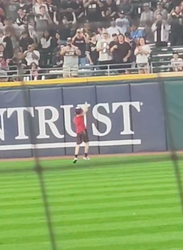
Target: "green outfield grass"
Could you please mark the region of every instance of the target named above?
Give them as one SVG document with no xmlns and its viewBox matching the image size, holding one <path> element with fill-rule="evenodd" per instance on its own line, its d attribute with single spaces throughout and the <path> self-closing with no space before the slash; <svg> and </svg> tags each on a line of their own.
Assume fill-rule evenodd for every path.
<svg viewBox="0 0 183 250">
<path fill-rule="evenodd" d="M 179 250 L 183 250 L 183 219 L 181 216 L 181 211 L 177 187 L 171 161 L 167 159 L 162 159 L 155 156 L 149 157 L 106 158 L 98 159 L 93 159 L 89 162 L 80 161 L 76 165 L 72 166 L 69 160 L 62 160 L 44 161 L 42 164 L 45 170 L 44 175 L 50 206 L 52 213 L 52 218 L 58 250 Z M 38 179 L 35 173 L 31 170 L 34 166 L 34 162 L 0 162 L 0 250 L 50 250 L 50 245 Z M 11 172 L 10 169 L 19 170 L 19 172 Z"/>
</svg>

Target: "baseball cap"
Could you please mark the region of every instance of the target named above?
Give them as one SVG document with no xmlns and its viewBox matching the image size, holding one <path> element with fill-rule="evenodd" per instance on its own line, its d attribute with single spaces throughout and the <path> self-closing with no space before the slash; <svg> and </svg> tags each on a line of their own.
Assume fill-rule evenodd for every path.
<svg viewBox="0 0 183 250">
<path fill-rule="evenodd" d="M 149 3 L 144 3 L 143 6 L 145 7 L 149 7 Z"/>
<path fill-rule="evenodd" d="M 124 14 L 124 11 L 122 10 L 121 9 L 120 14 Z"/>
<path fill-rule="evenodd" d="M 83 111 L 81 107 L 76 107 L 75 110 L 76 115 L 79 115 L 83 113 Z"/>
</svg>

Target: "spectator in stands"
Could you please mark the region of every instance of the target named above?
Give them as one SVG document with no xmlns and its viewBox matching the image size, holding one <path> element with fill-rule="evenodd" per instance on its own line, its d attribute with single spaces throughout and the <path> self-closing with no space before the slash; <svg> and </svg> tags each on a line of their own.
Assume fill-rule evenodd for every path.
<svg viewBox="0 0 183 250">
<path fill-rule="evenodd" d="M 39 73 L 40 68 L 39 68 L 37 64 L 33 63 L 31 63 L 30 68 L 30 80 L 40 80 L 41 78 L 40 74 Z"/>
<path fill-rule="evenodd" d="M 76 6 L 73 0 L 63 0 L 65 1 L 61 1 L 60 12 L 60 17 L 62 21 L 63 24 L 67 23 L 70 24 L 76 23 L 76 16 L 75 14 Z"/>
<path fill-rule="evenodd" d="M 9 59 L 13 57 L 13 44 L 12 39 L 14 34 L 13 33 L 12 27 L 6 27 L 5 30 L 5 36 L 3 41 L 6 45 L 5 46 L 5 50 L 6 58 L 8 58 Z"/>
<path fill-rule="evenodd" d="M 182 45 L 183 41 L 182 36 L 183 38 L 183 31 L 182 33 L 183 27 L 183 16 L 181 12 L 181 10 L 179 6 L 176 6 L 172 13 L 171 14 L 170 20 L 171 24 L 171 32 L 170 41 L 172 46 L 175 46 Z"/>
<path fill-rule="evenodd" d="M 132 39 L 130 34 L 131 33 L 127 32 L 125 34 L 125 41 L 130 44 L 131 48 L 131 54 L 129 59 L 130 63 L 132 63 L 135 67 L 136 56 L 135 58 L 134 52 L 137 44 L 136 43 L 137 41 Z"/>
<path fill-rule="evenodd" d="M 18 4 L 18 9 L 22 9 L 24 13 L 28 14 L 28 12 L 29 14 L 31 10 L 29 5 L 25 3 L 25 0 L 19 0 L 19 4 L 18 2 L 19 6 Z"/>
<path fill-rule="evenodd" d="M 113 68 L 115 69 L 119 69 L 119 66 L 117 65 L 116 67 L 116 63 L 117 64 L 121 63 L 118 61 L 121 61 L 117 59 L 119 59 L 119 55 L 118 52 L 119 54 L 118 47 L 118 36 L 115 32 L 112 36 L 112 40 L 109 45 L 110 51 L 112 54 L 112 63 L 114 64 Z"/>
<path fill-rule="evenodd" d="M 4 21 L 5 15 L 5 11 L 4 4 L 0 2 L 0 22 L 3 23 Z"/>
<path fill-rule="evenodd" d="M 57 24 L 56 18 L 58 17 L 56 17 L 57 11 L 57 9 L 56 2 L 54 2 L 51 0 L 47 0 L 46 3 L 48 9 L 48 13 L 52 21 L 52 22 Z"/>
<path fill-rule="evenodd" d="M 148 63 L 149 57 L 151 52 L 150 47 L 149 45 L 145 43 L 145 39 L 144 38 L 140 38 L 138 42 L 137 46 L 134 52 L 135 56 L 136 56 L 136 60 L 137 66 L 139 70 L 140 75 L 141 74 L 148 73 L 149 71 Z"/>
<path fill-rule="evenodd" d="M 39 9 L 40 9 L 39 15 L 38 13 L 36 16 L 36 20 L 35 18 L 36 24 L 36 26 L 37 38 L 39 42 L 41 38 L 45 30 L 46 31 L 49 23 L 50 25 L 52 22 L 52 21 L 49 15 L 47 9 L 47 5 L 45 8 L 45 5 L 41 5 Z"/>
<path fill-rule="evenodd" d="M 112 63 L 112 56 L 110 50 L 109 45 L 111 41 L 111 39 L 109 35 L 107 30 L 103 30 L 103 36 L 98 40 L 97 45 L 97 50 L 99 53 L 99 65 L 101 65 L 102 66 L 100 68 L 102 70 L 104 70 L 108 68 L 107 64 L 108 65 Z M 103 67 L 102 65 L 106 65 L 104 66 Z"/>
<path fill-rule="evenodd" d="M 154 34 L 154 42 L 155 42 L 157 47 L 167 46 L 167 44 L 169 37 L 169 26 L 168 24 L 165 20 L 164 21 L 162 16 L 160 12 L 156 17 L 156 21 L 153 23 L 152 27 L 152 31 Z"/>
<path fill-rule="evenodd" d="M 90 22 L 96 22 L 101 21 L 102 17 L 101 13 L 103 5 L 102 4 L 100 0 L 83 0 L 83 5 L 85 9 L 86 13 L 86 20 Z"/>
<path fill-rule="evenodd" d="M 23 52 L 27 50 L 28 46 L 34 43 L 34 41 L 29 35 L 26 31 L 24 31 L 21 36 L 20 39 L 19 44 L 22 49 Z"/>
<path fill-rule="evenodd" d="M 18 16 L 16 20 L 16 24 L 19 26 L 23 26 L 22 29 L 24 29 L 27 24 L 27 16 L 23 9 L 21 8 L 20 8 L 17 13 L 18 13 Z"/>
<path fill-rule="evenodd" d="M 6 17 L 7 17 L 13 20 L 14 23 L 15 21 L 16 20 L 18 16 L 17 13 L 19 6 L 19 4 L 13 0 L 8 0 L 10 1 L 6 3 L 5 8 Z"/>
<path fill-rule="evenodd" d="M 84 23 L 86 21 L 85 14 L 85 9 L 83 4 L 83 0 L 75 0 L 75 11 L 76 19 L 78 23 Z"/>
<path fill-rule="evenodd" d="M 89 61 L 90 65 L 96 65 L 98 64 L 99 52 L 97 50 L 97 38 L 95 33 L 94 32 L 91 36 L 90 42 L 87 45 L 86 53 L 88 61 Z"/>
<path fill-rule="evenodd" d="M 27 64 L 27 65 L 29 68 L 31 64 L 34 63 L 37 65 L 39 65 L 40 56 L 40 52 L 37 50 L 35 50 L 35 45 L 33 44 L 31 45 L 29 45 L 27 49 L 24 53 L 25 60 Z"/>
<path fill-rule="evenodd" d="M 129 20 L 125 17 L 124 12 L 123 10 L 118 13 L 118 18 L 116 20 L 116 24 L 119 28 L 120 26 L 120 33 L 124 35 L 127 31 L 130 26 Z"/>
<path fill-rule="evenodd" d="M 133 6 L 130 2 L 130 0 L 121 0 L 119 6 L 118 5 L 119 11 L 123 11 L 125 15 L 130 16 L 132 15 L 133 11 Z"/>
<path fill-rule="evenodd" d="M 78 75 L 78 69 L 79 57 L 81 54 L 80 50 L 75 46 L 72 43 L 72 38 L 69 37 L 67 40 L 67 45 L 61 49 L 61 56 L 65 57 L 64 58 L 63 69 L 63 77 L 77 77 Z"/>
<path fill-rule="evenodd" d="M 167 10 L 163 8 L 163 6 L 161 2 L 158 2 L 157 4 L 157 8 L 154 13 L 154 17 L 156 20 L 157 15 L 160 14 L 162 15 L 162 19 L 165 20 L 169 19 L 168 18 L 168 14 Z"/>
<path fill-rule="evenodd" d="M 28 34 L 30 37 L 31 38 L 34 40 L 34 43 L 37 43 L 37 37 L 36 28 L 36 24 L 35 20 L 31 18 L 28 23 Z"/>
<path fill-rule="evenodd" d="M 171 59 L 171 63 L 172 69 L 174 72 L 183 71 L 183 62 L 182 58 L 180 58 L 178 53 L 177 52 L 173 52 L 173 58 Z"/>
<path fill-rule="evenodd" d="M 144 37 L 145 33 L 144 35 L 144 30 L 139 28 L 137 24 L 133 23 L 131 27 L 131 33 L 130 34 L 132 39 L 136 40 L 136 39 Z"/>
<path fill-rule="evenodd" d="M 124 73 L 125 72 L 124 69 L 126 69 L 130 68 L 130 63 L 131 47 L 125 40 L 125 36 L 121 34 L 116 37 L 116 34 L 113 35 L 113 40 L 110 44 L 110 50 L 113 56 L 113 63 L 116 64 L 120 64 L 116 66 L 113 67 L 117 69 L 120 73 Z"/>
<path fill-rule="evenodd" d="M 54 48 L 53 43 L 54 41 L 52 37 L 48 31 L 45 31 L 42 38 L 41 37 L 40 44 L 41 49 L 40 54 L 40 65 L 42 66 L 46 66 L 50 64 L 51 64 L 51 59 L 52 57 L 51 52 L 53 52 Z"/>
<path fill-rule="evenodd" d="M 162 0 L 162 2 L 161 2 L 164 9 L 166 9 L 169 14 L 175 7 L 179 5 L 181 0 L 175 1 L 177 0 Z"/>
<path fill-rule="evenodd" d="M 121 33 L 121 28 L 118 26 L 117 25 L 115 20 L 111 21 L 111 26 L 108 28 L 107 29 L 109 35 L 111 38 L 113 33 L 114 35 L 116 32 L 117 35 Z"/>
<path fill-rule="evenodd" d="M 130 62 L 131 51 L 131 47 L 129 43 L 125 41 L 125 36 L 121 34 L 119 35 L 118 36 L 118 45 L 117 52 L 118 50 L 119 60 L 118 58 L 119 63 L 122 63 L 122 69 L 128 70 L 131 67 Z M 124 72 L 126 71 L 121 71 Z"/>
<path fill-rule="evenodd" d="M 5 46 L 2 44 L 0 44 L 0 57 L 4 59 L 5 61 L 7 58 L 5 51 Z"/>
<path fill-rule="evenodd" d="M 79 58 L 79 64 L 82 68 L 83 67 L 86 65 L 86 44 L 88 41 L 85 35 L 84 35 L 82 30 L 81 29 L 77 29 L 76 33 L 72 40 L 72 44 L 79 49 L 80 53 Z"/>
<path fill-rule="evenodd" d="M 140 18 L 140 22 L 141 26 L 145 27 L 151 25 L 152 25 L 154 19 L 154 15 L 152 10 L 150 8 L 149 3 L 144 3 L 143 6 L 144 11 L 142 12 Z"/>
<path fill-rule="evenodd" d="M 66 41 L 63 41 L 61 38 L 59 31 L 57 30 L 52 42 L 53 43 L 53 47 L 56 48 L 62 45 L 66 45 Z"/>
<path fill-rule="evenodd" d="M 61 45 L 59 49 L 58 48 L 53 58 L 53 67 L 56 68 L 61 68 L 63 65 L 63 56 L 61 56 L 61 51 L 63 47 L 64 49 L 64 45 Z"/>
<path fill-rule="evenodd" d="M 41 7 L 44 7 L 45 9 L 46 14 L 48 12 L 48 8 L 46 4 L 45 4 L 43 0 L 36 0 L 35 4 L 34 2 L 33 10 L 36 15 L 42 15 L 42 12 Z"/>
<path fill-rule="evenodd" d="M 101 13 L 104 21 L 109 21 L 113 18 L 116 18 L 117 16 L 117 9 L 116 2 L 112 0 L 105 0 L 107 1 L 103 2 L 102 12 Z"/>
<path fill-rule="evenodd" d="M 4 44 L 2 45 L 6 46 L 6 43 L 4 41 L 5 37 L 3 32 L 4 31 L 0 30 L 0 44 Z"/>
<path fill-rule="evenodd" d="M 97 36 L 96 34 L 97 41 L 103 37 L 103 32 L 104 28 L 102 28 L 98 27 L 97 30 Z"/>
<path fill-rule="evenodd" d="M 87 22 L 84 24 L 83 30 L 82 28 L 82 31 L 84 35 L 88 40 L 88 42 L 90 38 L 93 33 L 93 29 L 91 28 L 91 24 Z"/>
</svg>

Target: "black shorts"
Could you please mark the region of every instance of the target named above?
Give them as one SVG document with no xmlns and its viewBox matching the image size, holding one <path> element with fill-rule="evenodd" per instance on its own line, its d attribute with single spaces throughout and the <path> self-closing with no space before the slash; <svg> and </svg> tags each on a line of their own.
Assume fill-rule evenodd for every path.
<svg viewBox="0 0 183 250">
<path fill-rule="evenodd" d="M 83 144 L 82 143 L 82 142 L 86 143 L 90 141 L 89 140 L 87 130 L 86 130 L 82 132 L 77 134 L 77 145 Z"/>
</svg>

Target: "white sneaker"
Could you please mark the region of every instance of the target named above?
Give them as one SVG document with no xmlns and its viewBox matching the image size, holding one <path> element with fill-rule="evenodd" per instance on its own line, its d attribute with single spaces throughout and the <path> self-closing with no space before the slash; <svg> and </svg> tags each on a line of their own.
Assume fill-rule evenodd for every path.
<svg viewBox="0 0 183 250">
<path fill-rule="evenodd" d="M 87 156 L 88 157 L 83 157 L 84 160 L 89 160 L 91 159 Z"/>
<path fill-rule="evenodd" d="M 74 158 L 73 163 L 77 163 L 78 159 L 76 158 Z"/>
</svg>

